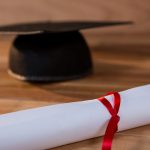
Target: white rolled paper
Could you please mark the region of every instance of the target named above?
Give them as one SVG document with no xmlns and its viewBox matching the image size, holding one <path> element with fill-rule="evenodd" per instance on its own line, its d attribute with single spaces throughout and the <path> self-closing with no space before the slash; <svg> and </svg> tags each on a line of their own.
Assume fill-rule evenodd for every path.
<svg viewBox="0 0 150 150">
<path fill-rule="evenodd" d="M 79 141 L 96 137 L 103 135 L 107 126 L 107 124 L 110 118 L 110 114 L 103 104 L 96 99 L 79 102 L 75 102 L 55 105 L 26 110 L 11 113 L 0 115 L 0 150 L 42 150 L 59 146 Z M 119 123 L 119 131 L 120 131 L 140 126 L 150 124 L 150 85 L 145 85 L 147 86 L 143 86 L 127 90 L 119 93 L 121 97 L 121 104 L 119 112 L 119 115 L 121 119 Z M 113 94 L 105 97 L 113 104 Z"/>
</svg>

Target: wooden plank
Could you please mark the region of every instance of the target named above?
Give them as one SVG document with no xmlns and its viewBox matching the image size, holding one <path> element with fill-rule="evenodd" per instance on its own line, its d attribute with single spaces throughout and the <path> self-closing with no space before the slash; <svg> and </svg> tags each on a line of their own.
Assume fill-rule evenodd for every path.
<svg viewBox="0 0 150 150">
<path fill-rule="evenodd" d="M 1 78 L 0 87 L 0 114 L 5 113 L 23 109 L 54 104 L 66 102 L 77 101 L 96 98 L 108 92 L 113 90 L 118 91 L 150 83 L 150 45 L 147 44 L 143 45 L 117 45 L 105 44 L 96 46 L 91 48 L 92 55 L 94 62 L 94 67 L 93 74 L 85 78 L 65 82 L 46 84 L 31 84 L 24 82 L 19 81 L 11 77 L 7 74 L 8 56 L 9 48 L 13 39 L 3 38 L 1 36 L 0 45 L 0 80 Z M 113 145 L 114 150 L 150 150 L 150 125 L 146 126 L 130 130 L 118 133 L 115 137 Z M 70 149 L 75 150 L 93 150 L 91 149 L 99 150 L 102 138 L 96 138 L 56 148 L 54 150 L 66 150 Z"/>
</svg>

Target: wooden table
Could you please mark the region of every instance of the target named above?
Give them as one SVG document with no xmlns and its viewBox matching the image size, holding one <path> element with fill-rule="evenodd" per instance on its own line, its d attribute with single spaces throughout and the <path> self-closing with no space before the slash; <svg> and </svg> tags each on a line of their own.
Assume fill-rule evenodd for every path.
<svg viewBox="0 0 150 150">
<path fill-rule="evenodd" d="M 80 101 L 86 99 L 91 99 L 96 98 L 104 94 L 109 91 L 113 90 L 118 91 L 150 83 L 150 45 L 146 44 L 142 45 L 137 43 L 137 45 L 133 44 L 126 45 L 122 44 L 106 44 L 102 44 L 98 46 L 91 47 L 92 55 L 94 63 L 94 69 L 93 74 L 84 78 L 78 80 L 74 80 L 65 82 L 45 84 L 32 84 L 16 80 L 7 74 L 8 50 L 11 44 L 12 39 L 8 38 L 1 37 L 0 40 L 0 113 L 10 112 L 22 109 L 54 104 L 59 103 L 75 101 Z M 150 125 L 142 127 L 122 132 L 116 134 L 113 145 L 113 150 L 150 150 Z M 100 150 L 101 137 L 59 147 L 54 150 Z"/>
</svg>

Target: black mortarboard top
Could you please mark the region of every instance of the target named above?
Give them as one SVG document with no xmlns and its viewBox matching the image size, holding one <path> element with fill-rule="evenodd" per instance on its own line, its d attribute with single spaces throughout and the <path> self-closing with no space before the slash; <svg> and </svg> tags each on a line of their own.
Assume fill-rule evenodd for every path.
<svg viewBox="0 0 150 150">
<path fill-rule="evenodd" d="M 97 27 L 102 27 L 116 25 L 121 25 L 131 23 L 129 22 L 38 22 L 34 23 L 30 23 L 0 26 L 0 33 L 7 34 L 13 34 L 17 35 L 10 50 L 9 63 L 9 73 L 15 77 L 19 79 L 28 81 L 33 82 L 45 82 L 49 81 L 51 82 L 55 81 L 59 81 L 77 78 L 84 76 L 90 73 L 92 69 L 92 63 L 90 54 L 89 49 L 83 37 L 79 32 L 79 30 Z"/>
</svg>

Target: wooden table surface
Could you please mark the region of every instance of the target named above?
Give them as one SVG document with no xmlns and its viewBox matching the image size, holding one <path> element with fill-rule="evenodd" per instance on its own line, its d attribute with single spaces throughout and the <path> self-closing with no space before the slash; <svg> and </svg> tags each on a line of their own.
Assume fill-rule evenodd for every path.
<svg viewBox="0 0 150 150">
<path fill-rule="evenodd" d="M 150 44 L 131 44 L 127 45 L 121 44 L 113 44 L 113 45 L 105 43 L 95 47 L 91 47 L 92 57 L 93 57 L 94 67 L 93 74 L 84 78 L 78 80 L 74 80 L 65 82 L 44 84 L 32 84 L 20 81 L 17 80 L 7 74 L 8 51 L 11 44 L 12 40 L 11 38 L 1 37 L 0 40 L 0 113 L 5 113 L 28 108 L 66 102 L 76 101 L 80 101 L 86 99 L 91 99 L 99 97 L 107 92 L 112 90 L 119 91 L 138 86 L 150 83 Z M 150 150 L 150 125 L 142 127 L 122 132 L 116 134 L 113 145 L 113 150 Z M 102 137 L 96 138 L 56 148 L 54 150 L 100 150 L 101 141 Z"/>
</svg>

